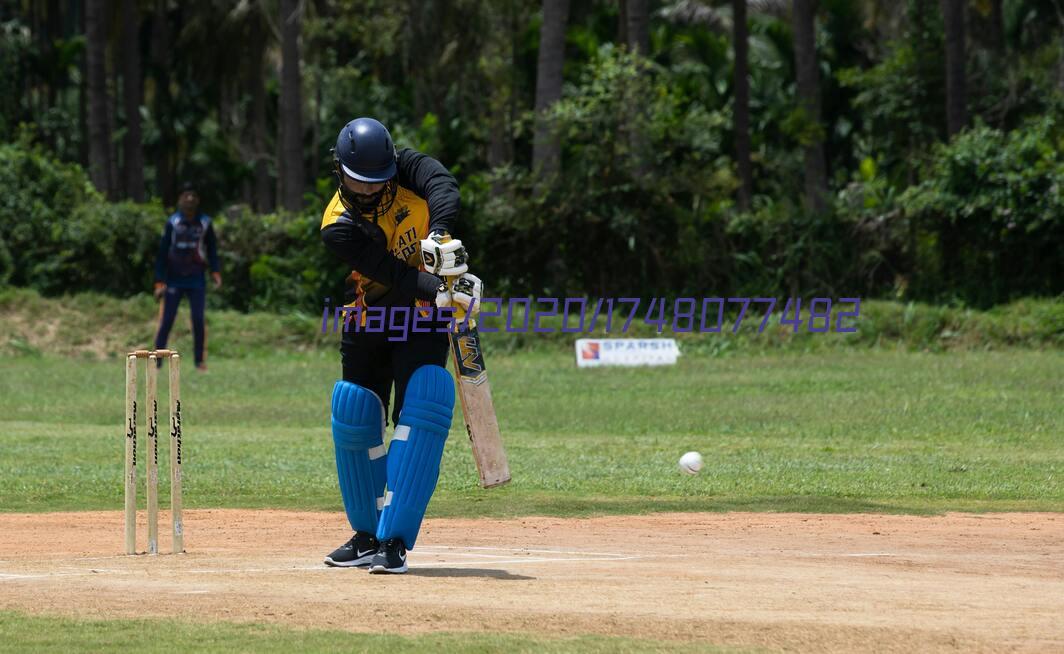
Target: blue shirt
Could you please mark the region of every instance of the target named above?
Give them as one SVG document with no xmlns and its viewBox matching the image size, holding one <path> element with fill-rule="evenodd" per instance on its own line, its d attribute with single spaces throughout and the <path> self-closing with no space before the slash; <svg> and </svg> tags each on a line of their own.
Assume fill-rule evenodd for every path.
<svg viewBox="0 0 1064 654">
<path fill-rule="evenodd" d="M 192 219 L 186 218 L 180 211 L 173 214 L 168 218 L 158 249 L 155 267 L 155 280 L 173 287 L 186 288 L 202 288 L 206 286 L 205 274 L 209 266 L 210 272 L 220 272 L 220 267 L 217 252 L 217 242 L 211 219 L 202 212 Z"/>
</svg>

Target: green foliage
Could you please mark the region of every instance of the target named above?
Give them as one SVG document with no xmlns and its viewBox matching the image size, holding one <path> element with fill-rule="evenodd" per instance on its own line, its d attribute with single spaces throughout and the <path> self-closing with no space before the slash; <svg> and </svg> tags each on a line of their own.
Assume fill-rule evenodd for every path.
<svg viewBox="0 0 1064 654">
<path fill-rule="evenodd" d="M 72 213 L 87 203 L 100 203 L 101 199 L 80 167 L 55 160 L 23 139 L 16 143 L 0 145 L 0 187 L 5 191 L 0 196 L 0 242 L 10 258 L 10 267 L 7 274 L 10 283 L 20 286 L 31 286 L 44 290 L 53 290 L 63 282 L 55 273 L 65 256 L 64 247 L 74 245 L 64 240 L 67 233 L 66 224 L 73 219 Z M 0 254 L 0 266 L 5 257 Z"/>
<path fill-rule="evenodd" d="M 3 73 L 0 77 L 0 139 L 8 140 L 12 137 L 19 122 L 21 108 L 19 102 L 19 96 L 22 90 L 29 47 L 29 33 L 16 21 L 0 23 L 0 69 Z"/>
<path fill-rule="evenodd" d="M 95 292 L 121 296 L 141 293 L 151 289 L 156 255 L 167 212 L 156 203 L 105 203 L 78 166 L 55 161 L 42 152 L 23 143 L 0 146 L 0 186 L 8 190 L 0 197 L 0 283 L 31 287 L 49 295 Z M 227 306 L 243 310 L 268 308 L 316 313 L 325 296 L 339 297 L 346 272 L 326 251 L 319 237 L 320 215 L 313 211 L 302 214 L 255 214 L 243 207 L 214 218 L 225 282 L 221 292 L 210 294 L 212 306 Z"/>
<path fill-rule="evenodd" d="M 791 20 L 772 3 L 753 3 L 748 12 L 750 142 L 754 195 L 751 212 L 734 211 L 733 56 L 730 7 L 720 2 L 667 2 L 650 13 L 650 50 L 644 60 L 625 54 L 617 2 L 574 3 L 569 13 L 564 56 L 564 98 L 547 117 L 565 147 L 560 176 L 546 180 L 529 167 L 542 4 L 534 0 L 410 2 L 320 0 L 302 6 L 304 158 L 284 165 L 307 171 L 306 214 L 253 216 L 237 202 L 270 212 L 272 191 L 255 188 L 253 170 L 259 161 L 271 187 L 279 167 L 276 150 L 279 46 L 275 3 L 194 2 L 180 12 L 173 3 L 159 5 L 140 30 L 145 185 L 169 196 L 168 182 L 196 178 L 209 213 L 217 214 L 227 286 L 209 301 L 240 309 L 317 304 L 323 295 L 337 296 L 342 275 L 313 237 L 316 214 L 334 191 L 329 150 L 340 126 L 357 115 L 373 115 L 389 125 L 397 142 L 435 155 L 457 175 L 464 205 L 455 231 L 469 246 L 475 269 L 496 293 L 588 293 L 622 295 L 839 293 L 986 304 L 1025 294 L 1058 292 L 1059 269 L 1043 265 L 1060 242 L 1057 228 L 994 230 L 987 201 L 1027 215 L 1058 209 L 1052 201 L 1010 191 L 1004 201 L 991 192 L 963 200 L 973 213 L 960 228 L 934 214 L 966 188 L 910 190 L 903 207 L 902 192 L 931 175 L 945 126 L 943 17 L 937 0 L 867 3 L 825 0 L 819 4 L 815 37 L 821 84 L 821 117 L 815 122 L 797 105 Z M 141 291 L 150 278 L 151 242 L 164 211 L 156 204 L 103 207 L 72 162 L 84 159 L 84 38 L 74 5 L 59 3 L 59 18 L 26 4 L 4 14 L 0 31 L 0 138 L 22 144 L 0 154 L 0 179 L 11 192 L 0 204 L 0 282 L 56 293 L 88 287 L 121 295 Z M 1064 107 L 1060 84 L 1064 44 L 1055 0 L 1006 0 L 999 26 L 988 1 L 969 7 L 967 106 L 971 117 L 1006 134 L 1041 116 L 1060 116 Z M 802 211 L 803 144 L 823 139 L 835 204 L 822 216 Z M 115 163 L 122 173 L 125 110 L 116 94 L 126 87 L 116 59 L 109 69 Z M 118 29 L 109 29 L 107 48 L 112 54 L 128 51 Z M 162 53 L 149 46 L 164 30 L 173 45 Z M 262 81 L 262 112 L 253 110 Z"/>
<path fill-rule="evenodd" d="M 863 128 L 858 147 L 867 155 L 881 158 L 880 164 L 904 180 L 908 167 L 925 155 L 927 148 L 940 136 L 944 122 L 940 76 L 930 77 L 920 53 L 909 43 L 898 43 L 883 61 L 868 69 L 850 68 L 838 72 L 841 86 L 857 91 L 852 104 L 860 117 Z"/>
<path fill-rule="evenodd" d="M 349 272 L 327 252 L 320 238 L 320 214 L 311 213 L 295 214 L 256 214 L 245 208 L 237 208 L 215 219 L 225 282 L 214 306 L 225 306 L 243 310 L 270 310 L 285 313 L 295 311 L 313 314 L 319 311 L 325 297 L 342 298 L 343 282 Z"/>
<path fill-rule="evenodd" d="M 791 203 L 785 202 L 775 203 L 762 201 L 757 203 L 753 211 L 733 216 L 726 227 L 727 243 L 731 246 L 732 282 L 728 287 L 730 293 L 752 297 L 767 295 L 771 296 L 828 295 L 836 297 L 853 295 L 866 286 L 860 264 L 864 249 L 857 243 L 857 227 L 853 219 L 845 214 L 832 212 L 810 213 Z"/>
<path fill-rule="evenodd" d="M 942 294 L 950 290 L 973 302 L 984 305 L 1007 300 L 1016 288 L 1051 295 L 1064 292 L 1064 260 L 1061 256 L 1061 246 L 1064 242 L 1064 129 L 1048 116 L 1014 131 L 1004 132 L 981 125 L 963 133 L 950 144 L 937 147 L 921 182 L 902 194 L 898 202 L 936 241 Z"/>
<path fill-rule="evenodd" d="M 548 180 L 523 169 L 507 168 L 496 172 L 490 186 L 498 191 L 483 210 L 477 239 L 496 248 L 521 247 L 527 262 L 514 281 L 517 287 L 550 290 L 560 293 L 570 290 L 632 295 L 664 289 L 696 288 L 704 278 L 706 241 L 713 233 L 705 227 L 720 215 L 735 182 L 724 148 L 725 114 L 692 102 L 676 84 L 670 71 L 608 45 L 550 112 L 550 123 L 566 144 L 564 174 Z"/>
</svg>

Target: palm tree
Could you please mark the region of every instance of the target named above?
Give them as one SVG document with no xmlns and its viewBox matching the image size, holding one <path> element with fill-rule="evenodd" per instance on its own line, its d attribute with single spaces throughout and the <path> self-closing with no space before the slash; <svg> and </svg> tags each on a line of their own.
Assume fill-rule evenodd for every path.
<svg viewBox="0 0 1064 654">
<path fill-rule="evenodd" d="M 649 56 L 649 27 L 648 4 L 647 0 L 626 0 L 625 12 L 626 26 L 625 33 L 630 51 L 637 52 L 643 56 Z"/>
<path fill-rule="evenodd" d="M 304 182 L 303 149 L 303 127 L 299 37 L 302 27 L 301 0 L 280 0 L 280 10 L 282 45 L 282 59 L 279 110 L 279 188 L 278 197 L 281 204 L 286 210 L 297 211 L 302 207 Z"/>
<path fill-rule="evenodd" d="M 967 123 L 965 29 L 965 0 L 942 0 L 942 9 L 945 31 L 946 93 L 947 133 L 951 136 L 962 130 Z"/>
<path fill-rule="evenodd" d="M 741 210 L 749 210 L 753 193 L 750 132 L 750 119 L 749 34 L 747 20 L 748 3 L 755 13 L 769 13 L 775 15 L 781 8 L 759 0 L 731 0 L 730 6 L 715 6 L 695 0 L 679 0 L 661 9 L 660 14 L 672 23 L 684 25 L 697 25 L 721 34 L 731 33 L 733 44 L 733 122 L 735 157 L 740 184 L 737 194 L 737 204 Z M 790 10 L 782 7 L 784 16 Z"/>
<path fill-rule="evenodd" d="M 87 90 L 87 119 L 89 150 L 89 171 L 92 182 L 99 190 L 110 198 L 114 198 L 114 181 L 111 176 L 112 165 L 111 134 L 108 114 L 110 101 L 107 85 L 106 56 L 107 39 L 105 25 L 105 0 L 88 0 L 85 5 Z"/>
<path fill-rule="evenodd" d="M 144 200 L 144 187 L 142 141 L 140 110 L 142 95 L 139 33 L 141 20 L 137 4 L 134 0 L 123 0 L 122 9 L 123 33 L 123 91 L 126 132 L 124 138 L 124 156 L 125 188 L 127 196 L 136 201 L 140 202 Z"/>
<path fill-rule="evenodd" d="M 809 128 L 803 130 L 804 168 L 804 202 L 807 209 L 817 212 L 824 210 L 827 190 L 827 177 L 821 120 L 821 105 L 819 73 L 815 47 L 815 18 L 818 0 L 793 0 L 792 15 L 798 100 Z"/>
<path fill-rule="evenodd" d="M 253 207 L 260 212 L 270 212 L 275 208 L 267 166 L 270 151 L 268 146 L 266 109 L 267 105 L 264 64 L 268 33 L 266 22 L 249 17 L 253 20 L 251 53 L 247 63 L 249 70 L 247 76 L 251 94 L 251 158 L 253 173 Z"/>
<path fill-rule="evenodd" d="M 752 193 L 752 180 L 749 126 L 750 117 L 749 110 L 748 43 L 746 12 L 746 0 L 732 0 L 733 43 L 734 55 L 734 84 L 733 123 L 736 161 L 740 180 L 740 186 L 738 192 L 738 204 L 740 209 L 745 211 L 750 208 Z"/>
<path fill-rule="evenodd" d="M 173 119 L 173 102 L 170 89 L 172 72 L 173 44 L 167 0 L 156 0 L 152 20 L 151 72 L 153 81 L 152 112 L 159 131 L 159 142 L 154 146 L 156 185 L 156 192 L 165 206 L 173 206 L 176 200 L 177 191 L 176 172 L 176 152 L 177 136 Z"/>
<path fill-rule="evenodd" d="M 540 32 L 535 99 L 536 129 L 533 147 L 533 167 L 543 180 L 547 180 L 558 171 L 560 160 L 560 140 L 552 132 L 551 125 L 544 115 L 561 96 L 562 91 L 566 25 L 569 12 L 569 0 L 542 0 L 543 17 Z"/>
</svg>

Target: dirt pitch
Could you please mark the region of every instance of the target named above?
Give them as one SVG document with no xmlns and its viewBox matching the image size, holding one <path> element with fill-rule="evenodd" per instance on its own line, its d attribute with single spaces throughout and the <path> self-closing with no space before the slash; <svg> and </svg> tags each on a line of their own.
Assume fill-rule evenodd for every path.
<svg viewBox="0 0 1064 654">
<path fill-rule="evenodd" d="M 428 631 L 512 631 L 549 635 L 605 634 L 795 651 L 1064 651 L 1064 514 L 952 514 L 939 517 L 783 514 L 666 514 L 585 519 L 427 520 L 406 577 L 376 576 L 355 569 L 329 569 L 320 564 L 322 556 L 346 536 L 340 514 L 270 511 L 202 510 L 187 512 L 186 555 L 122 557 L 121 513 L 0 514 L 0 609 L 90 617 L 177 617 L 194 621 L 250 621 L 373 632 L 413 634 Z M 163 552 L 169 550 L 167 522 L 161 523 Z"/>
</svg>

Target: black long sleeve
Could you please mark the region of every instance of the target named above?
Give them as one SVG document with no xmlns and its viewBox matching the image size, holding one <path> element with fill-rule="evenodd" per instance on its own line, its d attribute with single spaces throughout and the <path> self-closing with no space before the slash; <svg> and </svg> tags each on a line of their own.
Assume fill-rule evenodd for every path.
<svg viewBox="0 0 1064 654">
<path fill-rule="evenodd" d="M 383 232 L 376 226 L 364 221 L 355 221 L 345 215 L 334 223 L 325 227 L 321 232 L 323 241 L 329 250 L 352 269 L 374 281 L 391 287 L 391 291 L 404 300 L 431 300 L 435 298 L 437 288 L 443 282 L 440 278 L 412 267 L 389 252 L 383 240 Z"/>
<path fill-rule="evenodd" d="M 453 175 L 437 160 L 429 156 L 408 148 L 398 150 L 398 184 L 413 191 L 427 202 L 429 210 L 429 232 L 440 231 L 452 234 L 460 208 L 460 195 L 458 183 Z"/>
</svg>

